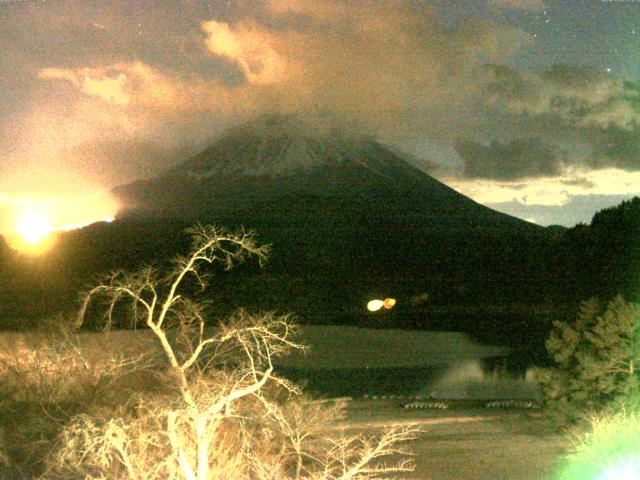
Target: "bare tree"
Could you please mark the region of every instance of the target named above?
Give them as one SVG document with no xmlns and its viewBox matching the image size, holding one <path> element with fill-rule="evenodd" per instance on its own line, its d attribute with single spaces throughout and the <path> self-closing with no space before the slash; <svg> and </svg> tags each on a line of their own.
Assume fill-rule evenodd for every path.
<svg viewBox="0 0 640 480">
<path fill-rule="evenodd" d="M 182 290 L 188 276 L 204 289 L 208 282 L 201 266 L 218 263 L 227 269 L 250 256 L 256 256 L 261 263 L 266 260 L 267 246 L 258 246 L 251 233 L 231 234 L 213 227 L 200 225 L 191 230 L 194 241 L 190 255 L 176 260 L 170 274 L 163 276 L 149 266 L 134 274 L 118 271 L 86 293 L 78 319 L 79 326 L 85 321 L 89 305 L 99 298 L 105 300 L 104 328 L 111 328 L 118 304 L 126 300 L 133 306 L 133 326 L 146 325 L 156 337 L 168 366 L 164 391 L 143 392 L 103 417 L 84 415 L 76 418 L 63 433 L 50 474 L 82 474 L 82 478 L 177 479 L 198 480 L 252 478 L 259 479 L 300 478 L 334 480 L 377 478 L 381 475 L 411 469 L 404 452 L 395 445 L 414 437 L 416 428 L 387 431 L 376 441 L 362 437 L 339 434 L 326 428 L 340 408 L 324 408 L 313 402 L 274 402 L 276 391 L 288 396 L 299 393 L 297 386 L 274 374 L 274 358 L 290 350 L 304 348 L 293 339 L 296 328 L 289 317 L 267 313 L 253 315 L 241 310 L 214 330 L 205 328 L 205 311 L 203 304 L 189 299 Z M 378 459 L 400 454 L 398 463 L 382 464 Z"/>
</svg>

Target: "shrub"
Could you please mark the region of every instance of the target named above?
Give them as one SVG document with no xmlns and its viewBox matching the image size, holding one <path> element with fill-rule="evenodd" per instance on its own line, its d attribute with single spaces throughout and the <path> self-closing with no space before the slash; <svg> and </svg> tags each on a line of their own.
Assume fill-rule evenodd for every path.
<svg viewBox="0 0 640 480">
<path fill-rule="evenodd" d="M 86 294 L 79 320 L 83 322 L 90 303 L 99 298 L 105 301 L 104 328 L 113 325 L 112 314 L 120 302 L 127 300 L 133 304 L 133 326 L 143 325 L 151 330 L 162 349 L 166 367 L 163 381 L 167 388 L 151 392 L 139 392 L 112 408 L 78 414 L 70 421 L 60 436 L 45 478 L 99 478 L 188 480 L 294 478 L 314 480 L 387 478 L 390 473 L 411 470 L 411 465 L 399 443 L 412 438 L 418 432 L 414 427 L 385 431 L 376 439 L 346 434 L 334 426 L 342 405 L 327 406 L 323 403 L 289 400 L 300 392 L 297 387 L 274 373 L 273 359 L 291 349 L 303 348 L 293 338 L 296 328 L 289 317 L 267 313 L 254 315 L 241 311 L 214 329 L 205 328 L 206 310 L 201 303 L 190 300 L 182 289 L 185 278 L 190 275 L 203 286 L 207 283 L 200 266 L 220 262 L 226 269 L 250 255 L 265 259 L 266 249 L 257 245 L 250 234 L 229 234 L 216 228 L 199 226 L 192 230 L 194 241 L 190 256 L 176 260 L 174 269 L 164 276 L 149 267 L 133 274 L 116 272 Z M 380 460 L 394 455 L 394 461 L 385 464 Z"/>
<path fill-rule="evenodd" d="M 563 468 L 558 480 L 604 480 L 633 479 L 640 478 L 640 414 L 623 411 L 615 413 L 609 413 L 592 416 L 589 420 L 590 428 L 588 432 L 575 438 L 573 451 L 568 458 L 567 465 Z"/>
<path fill-rule="evenodd" d="M 591 412 L 598 412 L 624 404 L 637 404 L 639 391 L 638 374 L 638 361 L 640 352 L 639 321 L 640 306 L 626 302 L 619 296 L 605 304 L 596 299 L 583 302 L 576 320 L 570 322 L 556 321 L 545 345 L 555 364 L 553 368 L 541 369 L 537 372 L 545 399 L 545 405 L 550 415 L 561 424 L 575 423 Z"/>
<path fill-rule="evenodd" d="M 41 323 L 38 330 L 18 335 L 13 356 L 4 355 L 0 361 L 0 478 L 34 478 L 43 470 L 46 459 L 43 453 L 51 450 L 57 441 L 57 437 L 73 417 L 88 412 L 97 411 L 122 402 L 131 395 L 134 382 L 127 377 L 142 372 L 149 363 L 144 355 L 130 358 L 105 358 L 99 368 L 88 359 L 80 345 L 79 335 L 67 320 L 59 316 Z"/>
</svg>

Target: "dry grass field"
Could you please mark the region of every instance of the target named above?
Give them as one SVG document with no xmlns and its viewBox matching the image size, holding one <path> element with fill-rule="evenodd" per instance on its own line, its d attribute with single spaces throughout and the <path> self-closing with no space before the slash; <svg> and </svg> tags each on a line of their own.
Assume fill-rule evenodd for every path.
<svg viewBox="0 0 640 480">
<path fill-rule="evenodd" d="M 553 479 L 555 470 L 561 465 L 563 454 L 569 446 L 567 439 L 549 429 L 540 410 L 498 409 L 475 408 L 469 405 L 445 410 L 405 410 L 400 399 L 374 399 L 355 396 L 348 404 L 346 420 L 338 427 L 356 433 L 377 433 L 387 428 L 413 424 L 419 425 L 423 433 L 407 447 L 415 453 L 416 470 L 403 478 L 412 479 L 459 480 L 516 480 Z M 392 330 L 372 330 L 343 327 L 303 327 L 300 337 L 310 347 L 307 353 L 281 359 L 281 366 L 319 371 L 336 371 L 354 369 L 367 373 L 366 368 L 388 370 L 450 363 L 454 359 L 465 362 L 503 354 L 504 348 L 477 344 L 462 334 L 442 332 L 407 332 Z M 105 358 L 117 353 L 127 355 L 153 350 L 155 345 L 147 330 L 83 334 L 76 339 L 78 348 L 93 367 L 98 368 Z M 34 352 L 44 352 L 55 347 L 51 339 L 45 334 L 3 333 L 0 337 L 0 361 L 15 360 L 23 367 L 34 358 Z M 423 393 L 429 391 L 430 385 L 416 385 Z M 360 392 L 361 396 L 380 392 Z"/>
<path fill-rule="evenodd" d="M 416 470 L 404 478 L 410 479 L 431 480 L 552 480 L 563 461 L 563 456 L 570 446 L 567 438 L 550 429 L 540 411 L 467 409 L 463 410 L 403 410 L 395 400 L 352 400 L 349 405 L 345 428 L 371 433 L 390 427 L 414 423 L 419 424 L 424 433 L 409 445 L 415 456 Z"/>
</svg>

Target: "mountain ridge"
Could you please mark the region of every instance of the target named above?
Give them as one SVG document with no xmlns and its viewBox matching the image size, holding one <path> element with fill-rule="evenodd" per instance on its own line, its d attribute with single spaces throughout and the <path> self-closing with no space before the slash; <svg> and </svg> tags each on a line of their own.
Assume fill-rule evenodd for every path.
<svg viewBox="0 0 640 480">
<path fill-rule="evenodd" d="M 211 146 L 156 178 L 134 182 L 114 188 L 114 194 L 125 206 L 124 215 L 138 214 L 156 216 L 195 218 L 232 211 L 252 210 L 285 197 L 316 195 L 329 198 L 350 198 L 360 202 L 367 200 L 396 214 L 400 213 L 405 205 L 415 221 L 444 216 L 468 224 L 474 224 L 473 218 L 503 227 L 513 227 L 543 234 L 541 227 L 490 209 L 468 198 L 412 165 L 406 160 L 371 137 L 352 134 L 334 125 L 325 124 L 317 129 L 296 116 L 265 116 L 251 122 L 228 129 Z"/>
<path fill-rule="evenodd" d="M 509 311 L 499 318 L 490 317 L 477 324 L 467 317 L 435 316 L 412 304 L 412 298 L 427 293 L 430 305 L 452 305 L 532 303 L 545 301 L 555 286 L 553 268 L 545 259 L 553 256 L 553 232 L 480 205 L 413 166 L 402 157 L 372 139 L 327 128 L 317 132 L 277 118 L 265 129 L 249 125 L 222 134 L 209 148 L 158 177 L 121 186 L 115 190 L 127 208 L 110 224 L 97 224 L 62 234 L 51 252 L 37 260 L 15 259 L 15 274 L 6 282 L 7 313 L 16 318 L 72 307 L 75 293 L 102 272 L 137 269 L 144 265 L 167 266 L 176 255 L 185 255 L 191 242 L 184 229 L 196 222 L 255 230 L 261 243 L 271 244 L 271 256 L 264 270 L 249 262 L 229 274 L 216 270 L 210 289 L 201 293 L 223 313 L 239 308 L 297 313 L 307 323 L 328 323 L 393 328 L 460 329 L 504 331 L 507 322 L 517 322 Z M 364 306 L 371 299 L 393 296 L 399 302 L 392 312 L 376 317 L 367 316 Z M 300 152 L 309 143 L 308 158 L 285 160 L 286 169 L 277 163 L 288 155 L 287 146 L 294 145 L 292 152 Z"/>
</svg>

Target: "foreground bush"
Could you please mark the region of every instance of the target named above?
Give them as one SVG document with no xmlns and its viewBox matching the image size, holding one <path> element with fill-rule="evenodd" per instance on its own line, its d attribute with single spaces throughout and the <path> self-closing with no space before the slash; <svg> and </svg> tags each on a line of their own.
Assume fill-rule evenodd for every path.
<svg viewBox="0 0 640 480">
<path fill-rule="evenodd" d="M 39 329 L 15 338 L 16 342 L 10 356 L 4 350 L 0 363 L 0 479 L 35 478 L 46 466 L 46 454 L 53 448 L 62 429 L 74 416 L 91 411 L 97 411 L 126 401 L 139 386 L 141 373 L 151 365 L 151 358 L 146 355 L 127 357 L 104 358 L 100 365 L 85 356 L 80 347 L 79 337 L 70 323 L 60 316 L 40 324 Z"/>
<path fill-rule="evenodd" d="M 537 371 L 545 398 L 547 412 L 558 422 L 564 424 L 576 423 L 587 415 L 610 409 L 614 411 L 622 405 L 633 407 L 638 404 L 639 389 L 638 366 L 640 351 L 640 306 L 626 302 L 620 296 L 605 304 L 595 299 L 582 303 L 578 316 L 574 321 L 566 322 L 557 321 L 545 345 L 556 365 L 552 368 Z"/>
<path fill-rule="evenodd" d="M 102 299 L 105 313 L 103 327 L 110 328 L 114 321 L 113 314 L 124 301 L 133 306 L 131 320 L 134 327 L 145 326 L 152 331 L 163 352 L 165 367 L 163 373 L 156 372 L 157 388 L 139 391 L 125 399 L 74 415 L 65 425 L 50 456 L 45 478 L 185 479 L 190 480 L 221 479 L 360 479 L 388 477 L 390 473 L 411 470 L 405 451 L 398 445 L 417 434 L 416 428 L 384 431 L 378 439 L 344 434 L 336 425 L 342 406 L 293 399 L 299 392 L 296 386 L 274 374 L 273 359 L 301 346 L 295 342 L 295 327 L 288 317 L 271 314 L 252 315 L 241 311 L 209 334 L 205 333 L 206 312 L 202 304 L 189 299 L 182 290 L 187 276 L 203 286 L 207 283 L 200 268 L 205 264 L 221 263 L 226 269 L 250 255 L 265 259 L 266 249 L 257 245 L 250 234 L 231 234 L 209 227 L 198 227 L 192 231 L 194 242 L 190 256 L 176 260 L 172 271 L 163 276 L 150 267 L 133 274 L 118 271 L 87 293 L 79 319 L 83 322 L 92 303 Z"/>
<path fill-rule="evenodd" d="M 573 451 L 561 473 L 558 480 L 612 480 L 635 479 L 640 478 L 640 414 L 623 411 L 616 413 L 601 414 L 591 417 L 589 431 L 575 438 Z"/>
</svg>

